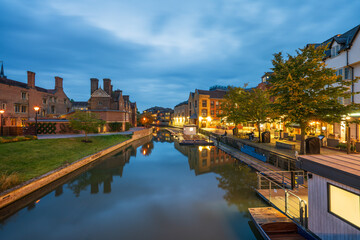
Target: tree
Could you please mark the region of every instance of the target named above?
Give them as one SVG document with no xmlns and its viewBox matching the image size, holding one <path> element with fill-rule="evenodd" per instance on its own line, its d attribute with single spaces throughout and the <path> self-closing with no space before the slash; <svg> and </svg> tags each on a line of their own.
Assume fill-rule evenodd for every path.
<svg viewBox="0 0 360 240">
<path fill-rule="evenodd" d="M 259 136 L 259 141 L 260 143 L 261 130 L 260 125 L 266 122 L 273 114 L 273 112 L 270 106 L 270 98 L 267 90 L 263 90 L 259 88 L 247 89 L 239 87 L 229 87 L 229 92 L 225 95 L 224 100 L 222 104 L 222 108 L 223 112 L 222 116 L 226 117 L 228 122 L 234 122 L 236 126 L 240 123 L 250 122 L 254 123 L 258 126 Z"/>
<path fill-rule="evenodd" d="M 148 127 L 154 122 L 154 118 L 150 112 L 146 112 L 146 113 L 141 114 L 139 118 L 138 119 L 143 126 Z"/>
<path fill-rule="evenodd" d="M 76 130 L 83 131 L 85 132 L 85 142 L 89 142 L 87 134 L 90 132 L 96 132 L 98 128 L 103 126 L 106 122 L 100 119 L 99 119 L 98 115 L 89 111 L 88 112 L 84 111 L 77 111 L 69 117 L 71 127 Z"/>
<path fill-rule="evenodd" d="M 338 122 L 352 111 L 358 108 L 357 104 L 342 105 L 338 99 L 350 98 L 352 94 L 349 88 L 357 79 L 353 81 L 342 80 L 341 76 L 336 76 L 336 70 L 327 67 L 323 61 L 326 46 L 315 47 L 311 45 L 297 51 L 295 56 L 288 54 L 286 61 L 281 52 L 274 54 L 274 58 L 272 62 L 274 74 L 269 80 L 270 84 L 270 94 L 275 97 L 274 103 L 272 105 L 275 111 L 280 115 L 284 116 L 286 120 L 300 125 L 301 131 L 301 141 L 300 154 L 304 154 L 305 146 L 305 131 L 310 121 Z"/>
</svg>

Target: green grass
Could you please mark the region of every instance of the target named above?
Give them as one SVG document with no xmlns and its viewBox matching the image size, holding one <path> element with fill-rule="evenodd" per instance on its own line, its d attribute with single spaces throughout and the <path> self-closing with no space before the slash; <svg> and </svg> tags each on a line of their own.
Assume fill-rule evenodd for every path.
<svg viewBox="0 0 360 240">
<path fill-rule="evenodd" d="M 8 176 L 16 173 L 21 182 L 28 180 L 46 173 L 66 164 L 71 163 L 88 155 L 93 154 L 101 150 L 131 138 L 129 136 L 117 135 L 108 135 L 104 136 L 88 137 L 93 143 L 87 143 L 81 142 L 84 138 L 51 139 L 35 140 L 29 141 L 0 144 L 0 176 Z"/>
</svg>

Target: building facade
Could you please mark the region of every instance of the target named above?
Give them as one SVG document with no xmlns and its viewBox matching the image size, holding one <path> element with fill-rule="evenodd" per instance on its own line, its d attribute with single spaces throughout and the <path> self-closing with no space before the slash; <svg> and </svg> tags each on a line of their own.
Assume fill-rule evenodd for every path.
<svg viewBox="0 0 360 240">
<path fill-rule="evenodd" d="M 117 90 L 113 91 L 113 85 L 111 85 L 111 79 L 107 78 L 103 79 L 103 89 L 99 87 L 99 80 L 96 78 L 90 78 L 91 86 L 91 91 L 90 89 L 91 96 L 89 100 L 87 109 L 98 114 L 103 121 L 104 119 L 107 123 L 114 122 L 122 122 L 124 127 L 126 123 L 130 123 L 133 126 L 137 126 L 137 107 L 136 102 L 131 102 L 129 95 L 123 95 L 121 90 Z M 78 104 L 80 105 L 84 108 L 83 104 Z"/>
<path fill-rule="evenodd" d="M 324 59 L 327 66 L 336 70 L 337 75 L 342 76 L 342 78 L 349 81 L 353 81 L 356 77 L 360 77 L 360 25 L 359 25 L 342 34 L 338 34 L 319 44 L 315 44 L 315 46 L 323 45 L 327 45 L 326 55 Z M 346 130 L 346 122 L 342 122 L 332 125 L 328 124 L 326 127 L 328 133 L 341 140 L 345 140 Z M 360 140 L 360 130 L 358 124 L 352 123 L 354 124 L 350 124 L 350 138 L 356 140 Z M 343 104 L 360 103 L 360 94 L 358 94 L 348 99 L 339 99 Z M 352 85 L 348 90 L 354 93 L 360 91 L 360 81 Z M 359 117 L 360 113 L 355 113 L 353 117 Z"/>
<path fill-rule="evenodd" d="M 218 116 L 222 114 L 221 105 L 227 90 L 217 88 L 212 90 L 202 90 L 196 89 L 195 92 L 190 92 L 188 100 L 189 123 L 195 124 L 200 128 L 215 127 L 221 125 L 221 118 Z"/>
<path fill-rule="evenodd" d="M 9 79 L 4 75 L 3 66 L 0 75 L 0 109 L 5 110 L 3 117 L 3 126 L 24 126 L 26 121 L 34 119 L 36 114 L 34 107 L 36 106 L 40 108 L 38 115 L 39 118 L 57 118 L 62 115 L 68 113 L 71 109 L 71 103 L 63 89 L 63 79 L 60 77 L 55 77 L 55 85 L 54 89 L 47 89 L 39 87 L 35 85 L 35 73 L 30 71 L 27 72 L 27 83 L 17 81 Z"/>
<path fill-rule="evenodd" d="M 174 113 L 172 123 L 176 126 L 182 126 L 188 122 L 189 118 L 188 101 L 185 101 L 178 104 L 174 107 Z"/>
<path fill-rule="evenodd" d="M 152 107 L 143 111 L 145 113 L 150 113 L 154 119 L 154 120 L 153 124 L 158 125 L 163 125 L 163 126 L 171 124 L 172 118 L 173 113 L 174 115 L 174 110 L 170 108 L 166 108 L 157 106 L 153 107 Z"/>
</svg>

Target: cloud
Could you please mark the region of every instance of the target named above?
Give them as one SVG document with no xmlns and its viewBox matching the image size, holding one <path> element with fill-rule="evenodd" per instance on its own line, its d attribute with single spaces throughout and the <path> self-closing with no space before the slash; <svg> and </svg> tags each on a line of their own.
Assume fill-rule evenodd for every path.
<svg viewBox="0 0 360 240">
<path fill-rule="evenodd" d="M 251 86 L 256 86 L 264 72 L 269 70 L 273 53 L 281 51 L 293 53 L 295 49 L 313 42 L 321 42 L 338 33 L 342 33 L 359 24 L 357 10 L 360 6 L 360 2 L 354 1 L 340 7 L 338 1 L 314 2 L 309 0 L 301 1 L 231 0 L 219 1 L 136 0 L 130 1 L 104 0 L 100 2 L 96 0 L 35 0 L 31 1 L 19 0 L 3 0 L 0 12 L 0 31 L 4 37 L 0 39 L 0 59 L 5 61 L 5 69 L 9 78 L 26 82 L 26 70 L 36 71 L 38 85 L 49 88 L 53 87 L 53 76 L 59 75 L 64 77 L 64 86 L 69 97 L 78 100 L 87 100 L 89 96 L 89 77 L 103 78 L 108 77 L 113 80 L 114 88 L 119 88 L 131 96 L 131 100 L 136 101 L 138 106 L 142 110 L 153 105 L 172 107 L 187 98 L 189 93 L 196 88 L 205 89 L 216 84 L 242 85 L 247 82 Z"/>
</svg>

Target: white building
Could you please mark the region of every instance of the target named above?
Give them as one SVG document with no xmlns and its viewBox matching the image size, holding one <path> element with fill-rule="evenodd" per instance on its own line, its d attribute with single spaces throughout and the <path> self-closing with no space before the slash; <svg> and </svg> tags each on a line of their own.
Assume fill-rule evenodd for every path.
<svg viewBox="0 0 360 240">
<path fill-rule="evenodd" d="M 326 52 L 325 64 L 329 67 L 337 70 L 337 74 L 342 76 L 344 80 L 345 79 L 351 81 L 356 77 L 360 77 L 360 34 L 359 32 L 360 28 L 360 24 L 352 29 L 342 34 L 338 34 L 322 43 L 323 44 L 328 44 L 328 49 Z M 345 124 L 343 123 L 341 124 L 335 124 L 331 132 L 336 136 L 340 137 L 343 141 L 345 138 Z M 350 124 L 350 137 L 354 139 L 360 139 L 360 130 L 358 124 Z M 340 99 L 344 104 L 348 104 L 352 102 L 356 103 L 360 103 L 360 94 L 356 94 L 352 99 Z M 360 81 L 353 85 L 349 91 L 356 92 L 360 92 Z"/>
</svg>

